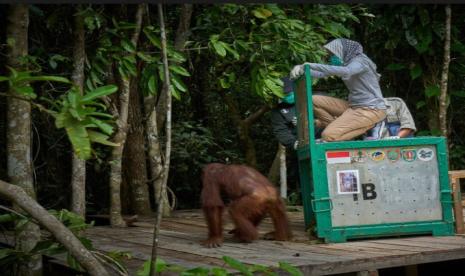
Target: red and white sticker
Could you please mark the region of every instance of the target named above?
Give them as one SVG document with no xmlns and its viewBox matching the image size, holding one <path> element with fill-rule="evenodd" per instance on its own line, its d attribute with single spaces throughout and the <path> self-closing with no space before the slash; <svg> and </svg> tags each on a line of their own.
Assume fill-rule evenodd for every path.
<svg viewBox="0 0 465 276">
<path fill-rule="evenodd" d="M 338 152 L 326 152 L 326 159 L 328 164 L 347 163 L 351 163 L 351 159 L 350 152 L 348 151 L 340 151 Z"/>
</svg>

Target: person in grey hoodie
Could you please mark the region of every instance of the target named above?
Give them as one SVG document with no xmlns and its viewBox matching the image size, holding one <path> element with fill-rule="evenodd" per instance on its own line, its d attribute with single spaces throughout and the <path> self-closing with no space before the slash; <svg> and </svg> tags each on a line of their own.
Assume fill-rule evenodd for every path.
<svg viewBox="0 0 465 276">
<path fill-rule="evenodd" d="M 375 63 L 363 53 L 363 48 L 358 42 L 342 38 L 332 40 L 323 47 L 331 53 L 330 61 L 332 65 L 321 64 L 317 63 L 305 63 L 294 67 L 289 75 L 294 80 L 304 73 L 304 65 L 308 64 L 312 72 L 312 76 L 318 78 L 332 76 L 337 76 L 341 78 L 349 91 L 348 101 L 328 96 L 316 95 L 312 95 L 316 127 L 325 128 L 322 134 L 322 141 L 337 141 L 350 140 L 365 133 L 368 130 L 374 127 L 378 123 L 383 121 L 386 116 L 386 107 L 379 84 L 379 80 L 380 76 L 377 72 Z"/>
</svg>

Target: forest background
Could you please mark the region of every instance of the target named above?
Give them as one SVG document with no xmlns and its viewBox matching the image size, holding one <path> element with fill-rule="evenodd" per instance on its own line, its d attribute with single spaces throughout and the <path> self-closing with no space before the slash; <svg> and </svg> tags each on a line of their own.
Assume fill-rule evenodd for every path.
<svg viewBox="0 0 465 276">
<path fill-rule="evenodd" d="M 465 168 L 465 119 L 465 83 L 464 6 L 452 6 L 450 33 L 450 65 L 447 74 L 447 94 L 441 98 L 441 81 L 444 70 L 445 39 L 447 31 L 445 5 L 278 4 L 164 5 L 167 40 L 170 89 L 165 89 L 160 28 L 156 7 L 151 5 L 83 5 L 0 5 L 0 121 L 0 179 L 20 184 L 47 209 L 68 209 L 80 214 L 111 214 L 115 213 L 147 215 L 152 213 L 155 198 L 161 192 L 174 209 L 199 208 L 201 187 L 200 172 L 202 165 L 211 162 L 241 163 L 253 166 L 276 182 L 279 172 L 278 143 L 272 133 L 269 112 L 282 92 L 280 78 L 288 74 L 292 66 L 306 62 L 327 62 L 321 45 L 338 36 L 360 41 L 368 56 L 378 65 L 384 97 L 402 97 L 409 107 L 419 130 L 416 135 L 438 135 L 445 132 L 448 137 L 450 169 Z M 340 97 L 347 97 L 347 92 L 341 80 L 331 78 L 317 82 L 315 89 Z M 167 176 L 168 191 L 159 191 L 163 176 Z M 171 149 L 170 162 L 166 162 L 166 145 Z M 167 132 L 172 132 L 172 141 L 166 144 Z M 122 224 L 117 215 L 112 221 L 113 225 Z M 164 173 L 164 165 L 169 165 L 169 174 Z M 447 118 L 441 122 L 440 112 Z"/>
</svg>

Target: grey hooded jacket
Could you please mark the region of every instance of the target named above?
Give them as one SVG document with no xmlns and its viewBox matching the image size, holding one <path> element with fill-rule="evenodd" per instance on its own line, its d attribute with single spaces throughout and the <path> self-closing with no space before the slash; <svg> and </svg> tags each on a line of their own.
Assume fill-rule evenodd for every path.
<svg viewBox="0 0 465 276">
<path fill-rule="evenodd" d="M 343 66 L 336 66 L 314 63 L 309 63 L 311 69 L 317 72 L 312 76 L 318 77 L 337 76 L 342 79 L 349 91 L 348 103 L 352 107 L 366 107 L 376 109 L 386 109 L 385 105 L 379 84 L 379 75 L 376 70 L 372 65 L 373 63 L 366 55 L 362 54 L 351 59 L 348 63 Z"/>
</svg>

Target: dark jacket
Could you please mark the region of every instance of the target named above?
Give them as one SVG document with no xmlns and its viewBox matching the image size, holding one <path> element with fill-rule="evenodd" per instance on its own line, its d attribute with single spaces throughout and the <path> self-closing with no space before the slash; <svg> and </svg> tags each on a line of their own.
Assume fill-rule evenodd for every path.
<svg viewBox="0 0 465 276">
<path fill-rule="evenodd" d="M 296 126 L 297 120 L 296 116 L 295 105 L 291 105 L 283 103 L 281 103 L 271 111 L 271 121 L 273 129 L 273 133 L 280 143 L 287 148 L 293 149 L 294 144 L 297 139 L 297 130 Z"/>
<path fill-rule="evenodd" d="M 281 103 L 271 110 L 271 121 L 274 135 L 278 141 L 288 149 L 294 149 L 294 144 L 297 139 L 297 119 L 296 114 L 295 105 L 290 105 L 285 103 Z M 315 128 L 315 134 L 316 138 L 321 138 L 322 129 Z"/>
</svg>

